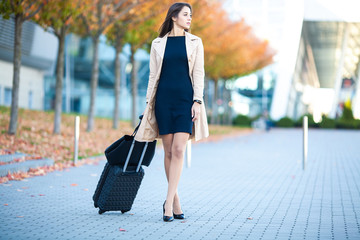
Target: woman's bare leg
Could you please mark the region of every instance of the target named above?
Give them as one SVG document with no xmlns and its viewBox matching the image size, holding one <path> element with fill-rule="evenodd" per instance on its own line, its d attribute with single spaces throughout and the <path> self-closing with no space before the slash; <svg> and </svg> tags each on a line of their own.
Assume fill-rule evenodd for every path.
<svg viewBox="0 0 360 240">
<path fill-rule="evenodd" d="M 174 134 L 161 135 L 162 139 L 165 156 L 164 157 L 164 163 L 167 180 L 168 182 L 169 180 L 169 170 L 171 158 L 171 147 L 173 142 Z M 173 209 L 175 214 L 181 214 L 183 213 L 181 209 L 180 199 L 179 198 L 177 190 L 174 197 L 173 205 Z"/>
<path fill-rule="evenodd" d="M 177 188 L 180 178 L 183 166 L 184 154 L 186 146 L 187 141 L 189 137 L 189 133 L 180 132 L 174 134 L 170 152 L 171 152 L 171 158 L 170 163 L 168 167 L 168 190 L 166 202 L 165 207 L 165 216 L 173 216 L 173 205 L 175 196 L 177 192 Z"/>
</svg>

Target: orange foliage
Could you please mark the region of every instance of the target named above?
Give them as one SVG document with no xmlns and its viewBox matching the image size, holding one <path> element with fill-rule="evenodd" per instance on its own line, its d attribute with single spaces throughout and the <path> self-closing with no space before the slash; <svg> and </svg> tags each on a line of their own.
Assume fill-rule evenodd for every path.
<svg viewBox="0 0 360 240">
<path fill-rule="evenodd" d="M 149 0 L 126 1 L 120 0 L 110 0 L 106 1 L 100 0 L 83 0 L 85 6 L 89 6 L 83 10 L 80 17 L 80 21 L 78 21 L 78 24 L 74 29 L 75 32 L 81 35 L 89 35 L 93 37 L 99 37 L 102 33 L 106 33 L 107 31 L 115 21 L 120 20 L 126 18 L 128 14 L 132 14 L 134 12 L 134 8 L 143 4 L 149 2 Z"/>
<path fill-rule="evenodd" d="M 29 154 L 36 158 L 48 158 L 52 159 L 56 162 L 65 162 L 73 159 L 74 143 L 74 127 L 75 115 L 62 114 L 62 132 L 58 135 L 52 133 L 53 129 L 53 123 L 54 113 L 20 109 L 17 134 L 13 135 L 6 134 L 6 130 L 10 119 L 8 108 L 0 107 L 0 130 L 2 133 L 0 136 L 0 145 L 2 149 L 6 149 L 12 152 L 17 151 Z M 111 120 L 100 118 L 96 119 L 97 125 L 94 132 L 86 132 L 86 116 L 81 116 L 80 127 L 79 152 L 79 158 L 84 158 L 95 155 L 102 154 L 107 146 L 125 134 L 132 133 L 133 130 L 128 122 L 120 122 L 120 129 L 112 129 Z"/>
<path fill-rule="evenodd" d="M 77 16 L 88 6 L 81 4 L 84 2 L 81 0 L 52 0 L 43 7 L 42 11 L 35 15 L 33 19 L 39 24 L 45 28 L 53 28 L 56 34 L 60 35 L 60 31 L 59 28 L 73 24 L 76 20 Z"/>
<path fill-rule="evenodd" d="M 206 75 L 210 78 L 216 79 L 223 78 L 229 78 L 246 74 L 261 68 L 271 63 L 273 54 L 267 42 L 259 39 L 252 33 L 250 26 L 246 25 L 244 20 L 233 22 L 229 19 L 225 11 L 222 7 L 222 1 L 197 0 L 193 6 L 193 18 L 192 28 L 195 34 L 200 36 L 204 42 L 205 60 L 205 67 Z"/>
</svg>

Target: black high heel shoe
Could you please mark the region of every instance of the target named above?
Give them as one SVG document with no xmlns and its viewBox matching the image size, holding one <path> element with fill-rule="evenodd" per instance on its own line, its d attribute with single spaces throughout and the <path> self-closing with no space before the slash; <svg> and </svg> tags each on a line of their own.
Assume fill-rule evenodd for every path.
<svg viewBox="0 0 360 240">
<path fill-rule="evenodd" d="M 173 213 L 174 219 L 185 219 L 184 213 L 180 214 L 177 214 Z"/>
<path fill-rule="evenodd" d="M 165 213 L 165 205 L 166 199 L 163 205 L 163 220 L 163 221 L 168 222 L 170 222 L 174 220 L 174 217 L 172 216 L 166 216 L 164 215 Z"/>
</svg>

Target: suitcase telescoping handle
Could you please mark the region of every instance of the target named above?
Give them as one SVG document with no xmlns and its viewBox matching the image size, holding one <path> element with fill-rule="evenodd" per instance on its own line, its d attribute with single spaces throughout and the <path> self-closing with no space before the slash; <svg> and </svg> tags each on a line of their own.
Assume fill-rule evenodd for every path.
<svg viewBox="0 0 360 240">
<path fill-rule="evenodd" d="M 140 115 L 139 118 L 140 120 L 137 126 L 134 130 L 133 134 L 130 136 L 135 136 L 137 132 L 139 127 L 140 127 L 141 121 L 143 117 L 143 115 Z"/>
<path fill-rule="evenodd" d="M 129 151 L 123 168 L 123 172 L 126 172 L 126 169 L 128 165 L 135 143 L 135 139 L 134 137 Z M 148 146 L 148 142 L 145 142 L 145 145 L 142 152 L 137 168 L 136 167 L 136 172 L 138 172 L 142 163 L 144 157 L 146 152 L 146 150 Z M 140 121 L 137 127 L 134 132 L 136 135 L 137 130 L 140 125 L 143 115 L 142 115 L 139 117 Z"/>
</svg>

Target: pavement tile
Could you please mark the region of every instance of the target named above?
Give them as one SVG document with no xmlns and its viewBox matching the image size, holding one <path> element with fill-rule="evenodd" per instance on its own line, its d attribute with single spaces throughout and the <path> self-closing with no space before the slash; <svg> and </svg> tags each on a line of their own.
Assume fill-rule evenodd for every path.
<svg viewBox="0 0 360 240">
<path fill-rule="evenodd" d="M 0 214 L 2 221 L 0 227 L 1 239 L 154 239 L 319 239 L 360 239 L 360 149 L 358 145 L 360 138 L 359 131 L 309 129 L 309 150 L 306 171 L 302 170 L 302 132 L 298 129 L 274 129 L 267 133 L 255 133 L 244 136 L 234 137 L 215 142 L 194 144 L 192 148 L 192 167 L 184 169 L 179 185 L 179 192 L 183 210 L 187 218 L 184 223 L 178 220 L 168 224 L 162 221 L 162 204 L 166 196 L 167 185 L 163 167 L 163 150 L 157 150 L 151 166 L 145 169 L 145 176 L 131 211 L 124 214 L 117 212 L 109 212 L 99 215 L 93 205 L 92 197 L 105 162 L 101 161 L 99 165 L 88 165 L 59 172 L 55 172 L 39 177 L 30 178 L 25 181 L 12 181 L 8 185 L 0 184 Z"/>
</svg>

